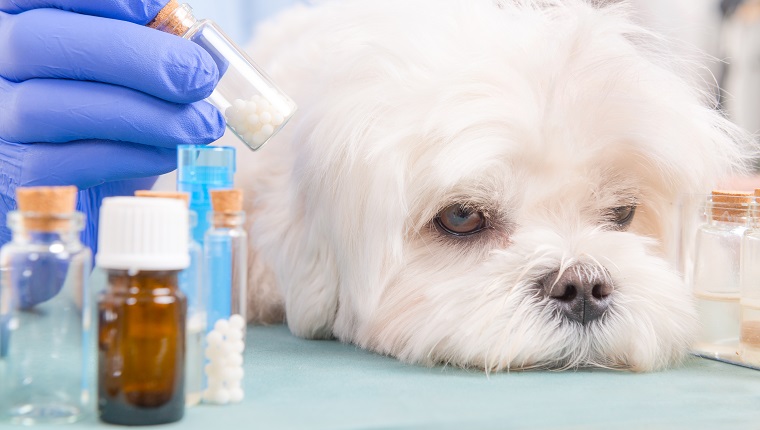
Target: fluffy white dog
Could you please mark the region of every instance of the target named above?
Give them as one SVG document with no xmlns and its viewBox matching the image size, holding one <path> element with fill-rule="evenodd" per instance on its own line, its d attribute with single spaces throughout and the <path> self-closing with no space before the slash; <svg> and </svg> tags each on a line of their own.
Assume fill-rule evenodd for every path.
<svg viewBox="0 0 760 430">
<path fill-rule="evenodd" d="M 257 321 L 272 322 L 285 317 L 293 334 L 308 338 L 335 338 L 412 363 L 444 363 L 493 371 L 517 368 L 599 366 L 647 371 L 672 364 L 685 354 L 697 324 L 689 292 L 665 255 L 675 237 L 672 204 L 680 193 L 707 192 L 719 176 L 742 168 L 749 139 L 714 110 L 690 77 L 690 65 L 673 60 L 660 40 L 630 20 L 625 5 L 576 0 L 494 1 L 488 0 L 350 0 L 291 10 L 260 33 L 251 54 L 299 105 L 299 112 L 283 131 L 257 153 L 240 151 L 238 183 L 248 191 L 251 241 L 250 312 Z"/>
</svg>

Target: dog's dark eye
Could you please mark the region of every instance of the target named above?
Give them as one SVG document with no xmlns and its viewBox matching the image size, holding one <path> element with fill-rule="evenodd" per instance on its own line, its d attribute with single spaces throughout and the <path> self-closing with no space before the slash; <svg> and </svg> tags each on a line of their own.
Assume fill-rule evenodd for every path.
<svg viewBox="0 0 760 430">
<path fill-rule="evenodd" d="M 636 208 L 636 205 L 631 205 L 627 206 L 623 206 L 611 209 L 609 218 L 611 222 L 614 223 L 617 229 L 624 229 L 628 227 L 633 220 Z"/>
<path fill-rule="evenodd" d="M 438 227 L 442 229 L 445 233 L 456 236 L 467 236 L 478 232 L 484 229 L 487 225 L 486 218 L 483 212 L 472 209 L 460 204 L 453 204 L 443 209 L 436 217 L 434 221 Z"/>
</svg>

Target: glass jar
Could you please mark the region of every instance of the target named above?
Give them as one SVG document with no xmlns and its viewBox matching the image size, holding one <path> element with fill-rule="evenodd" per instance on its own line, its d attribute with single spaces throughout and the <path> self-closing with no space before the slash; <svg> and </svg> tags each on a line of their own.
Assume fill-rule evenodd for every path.
<svg viewBox="0 0 760 430">
<path fill-rule="evenodd" d="M 13 233 L 12 241 L 3 246 L 0 252 L 0 421 L 26 425 L 46 423 L 68 423 L 77 421 L 90 414 L 92 408 L 93 362 L 93 310 L 92 299 L 88 286 L 91 264 L 91 251 L 80 242 L 79 235 L 84 226 L 84 214 L 75 211 L 76 187 L 41 187 L 18 190 L 19 208 L 27 205 L 22 201 L 30 198 L 40 200 L 41 205 L 55 205 L 57 199 L 68 200 L 68 210 L 55 213 L 38 208 L 34 211 L 9 212 L 8 224 Z"/>
<path fill-rule="evenodd" d="M 747 228 L 749 205 L 752 199 L 751 193 L 714 191 L 705 206 L 708 221 L 699 227 L 696 236 L 693 275 L 693 290 L 696 301 L 701 328 L 698 339 L 694 346 L 695 352 L 706 357 L 738 362 L 740 307 L 740 279 L 741 245 L 743 236 Z"/>
<path fill-rule="evenodd" d="M 258 149 L 280 130 L 296 111 L 296 104 L 276 86 L 272 81 L 212 20 L 196 20 L 190 6 L 186 4 L 179 5 L 175 0 L 171 0 L 148 25 L 159 30 L 177 35 L 194 42 L 206 50 L 215 61 L 219 71 L 220 79 L 214 91 L 207 100 L 221 111 L 230 130 L 252 150 Z"/>
<path fill-rule="evenodd" d="M 756 200 L 750 205 L 748 229 L 742 238 L 741 253 L 741 268 L 740 283 L 741 287 L 740 308 L 741 321 L 740 332 L 740 355 L 743 363 L 756 367 L 760 367 L 760 205 Z M 755 199 L 760 195 L 760 190 L 755 190 Z"/>
</svg>

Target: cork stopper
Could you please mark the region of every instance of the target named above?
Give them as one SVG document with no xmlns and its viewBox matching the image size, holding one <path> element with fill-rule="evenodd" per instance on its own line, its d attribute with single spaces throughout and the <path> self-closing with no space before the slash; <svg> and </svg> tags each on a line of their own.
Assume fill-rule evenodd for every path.
<svg viewBox="0 0 760 430">
<path fill-rule="evenodd" d="M 748 215 L 748 210 L 749 204 L 753 201 L 754 197 L 753 192 L 715 190 L 712 193 L 711 215 L 714 220 L 728 222 L 735 222 Z"/>
<path fill-rule="evenodd" d="M 163 191 L 143 190 L 139 190 L 135 192 L 135 196 L 138 197 L 161 198 L 165 198 L 182 200 L 185 204 L 189 206 L 189 194 L 185 192 L 169 192 Z"/>
<path fill-rule="evenodd" d="M 182 7 L 177 0 L 170 0 L 158 13 L 154 19 L 147 24 L 148 27 L 176 35 L 181 37 L 188 31 L 191 25 L 188 21 L 188 17 L 193 18 L 188 10 Z"/>
<path fill-rule="evenodd" d="M 24 218 L 24 227 L 29 230 L 42 231 L 54 231 L 68 228 L 70 224 L 70 219 L 66 218 L 75 212 L 78 189 L 74 186 L 61 186 L 57 187 L 21 187 L 16 190 L 16 197 L 19 212 L 33 214 Z"/>
<path fill-rule="evenodd" d="M 214 212 L 220 213 L 241 212 L 243 209 L 243 194 L 241 189 L 230 189 L 228 190 L 211 190 L 210 193 Z"/>
<path fill-rule="evenodd" d="M 228 189 L 226 190 L 209 190 L 211 198 L 213 210 L 213 225 L 218 228 L 234 228 L 240 225 L 245 216 L 241 216 L 243 208 L 243 194 L 241 189 Z"/>
</svg>

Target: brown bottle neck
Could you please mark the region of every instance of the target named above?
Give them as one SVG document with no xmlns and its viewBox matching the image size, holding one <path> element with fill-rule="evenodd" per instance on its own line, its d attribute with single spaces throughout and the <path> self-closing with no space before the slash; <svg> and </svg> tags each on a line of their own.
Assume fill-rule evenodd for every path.
<svg viewBox="0 0 760 430">
<path fill-rule="evenodd" d="M 179 270 L 156 271 L 140 271 L 136 273 L 132 273 L 126 270 L 108 270 L 108 285 L 111 290 L 117 292 L 134 294 L 145 293 L 154 293 L 158 290 L 165 294 L 176 294 L 179 290 L 179 283 L 178 278 Z"/>
</svg>

